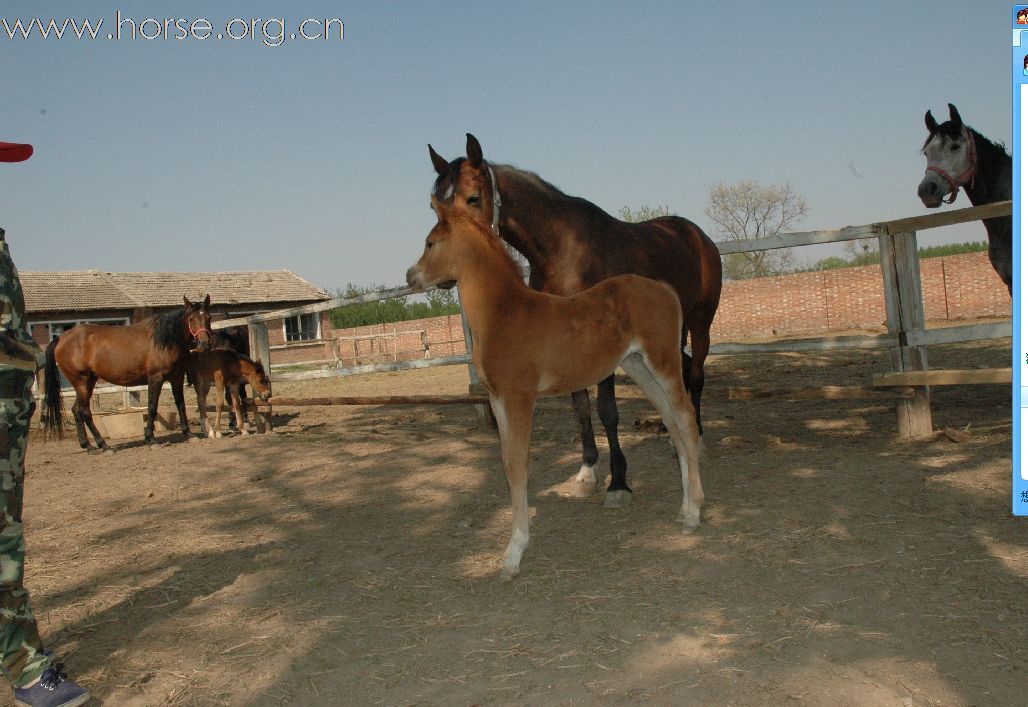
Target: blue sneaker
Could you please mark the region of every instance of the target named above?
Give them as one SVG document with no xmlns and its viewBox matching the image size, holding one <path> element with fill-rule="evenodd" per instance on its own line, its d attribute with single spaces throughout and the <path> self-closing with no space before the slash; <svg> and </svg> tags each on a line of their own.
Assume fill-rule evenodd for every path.
<svg viewBox="0 0 1028 707">
<path fill-rule="evenodd" d="M 69 679 L 63 671 L 63 663 L 58 663 L 46 669 L 38 681 L 29 687 L 15 689 L 16 704 L 20 707 L 76 707 L 88 701 L 90 696 L 87 690 Z"/>
</svg>

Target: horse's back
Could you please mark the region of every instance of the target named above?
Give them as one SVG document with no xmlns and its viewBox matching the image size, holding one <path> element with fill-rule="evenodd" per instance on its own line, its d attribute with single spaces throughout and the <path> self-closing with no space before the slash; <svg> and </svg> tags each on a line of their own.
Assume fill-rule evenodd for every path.
<svg viewBox="0 0 1028 707">
<path fill-rule="evenodd" d="M 636 223 L 624 222 L 614 219 L 605 224 L 597 224 L 582 236 L 578 267 L 555 268 L 559 273 L 543 285 L 544 291 L 568 295 L 606 279 L 622 275 L 636 275 L 667 283 L 674 289 L 685 312 L 701 312 L 712 320 L 721 293 L 721 269 L 720 254 L 715 244 L 696 224 L 682 217 L 666 216 Z M 577 283 L 572 278 L 572 273 L 577 273 Z"/>
<path fill-rule="evenodd" d="M 54 350 L 54 354 L 59 366 L 70 379 L 74 375 L 82 376 L 91 374 L 115 384 L 124 385 L 133 385 L 145 382 L 147 361 L 150 348 L 150 336 L 137 326 L 123 326 L 92 324 L 79 324 L 62 334 Z"/>
<path fill-rule="evenodd" d="M 544 315 L 561 335 L 616 342 L 618 347 L 644 332 L 659 330 L 667 332 L 668 340 L 677 342 L 682 320 L 682 312 L 677 293 L 671 285 L 665 282 L 634 274 L 622 274 L 606 279 L 579 293 L 568 297 L 545 294 L 539 295 L 547 311 Z"/>
<path fill-rule="evenodd" d="M 629 317 L 633 329 L 641 328 L 643 322 L 658 322 L 660 326 L 669 330 L 677 337 L 681 325 L 682 311 L 677 293 L 673 286 L 666 281 L 635 274 L 625 274 L 608 279 L 591 288 L 603 293 L 605 297 L 611 297 L 622 303 Z"/>
</svg>

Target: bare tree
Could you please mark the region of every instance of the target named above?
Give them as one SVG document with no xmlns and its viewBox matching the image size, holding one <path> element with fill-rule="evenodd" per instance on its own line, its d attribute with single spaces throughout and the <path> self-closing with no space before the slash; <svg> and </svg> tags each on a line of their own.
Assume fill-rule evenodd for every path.
<svg viewBox="0 0 1028 707">
<path fill-rule="evenodd" d="M 711 188 L 705 213 L 716 225 L 717 231 L 723 241 L 737 241 L 772 237 L 789 230 L 807 214 L 808 208 L 805 199 L 788 183 L 777 185 L 764 185 L 754 180 L 744 180 L 732 185 L 717 183 Z M 791 249 L 776 249 L 761 251 L 729 254 L 723 257 L 723 270 L 726 278 L 735 280 L 784 274 L 795 269 L 795 259 Z"/>
</svg>

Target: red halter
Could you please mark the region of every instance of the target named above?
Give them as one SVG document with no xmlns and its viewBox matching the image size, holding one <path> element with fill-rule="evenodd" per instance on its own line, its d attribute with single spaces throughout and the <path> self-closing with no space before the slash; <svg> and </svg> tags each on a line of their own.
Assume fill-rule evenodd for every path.
<svg viewBox="0 0 1028 707">
<path fill-rule="evenodd" d="M 948 200 L 944 197 L 943 201 L 948 204 L 952 204 L 956 200 L 959 188 L 964 182 L 968 182 L 968 189 L 970 190 L 974 188 L 976 170 L 977 169 L 976 158 L 976 150 L 974 138 L 967 127 L 963 125 L 963 132 L 966 140 L 969 146 L 970 156 L 969 165 L 967 169 L 955 178 L 951 176 L 948 172 L 934 165 L 927 167 L 926 172 L 934 172 L 938 174 L 947 181 L 951 188 Z"/>
<path fill-rule="evenodd" d="M 213 332 L 207 328 L 202 326 L 194 331 L 191 325 L 187 319 L 187 327 L 190 333 L 194 340 L 199 341 L 198 334 L 203 332 L 207 332 L 209 339 L 213 338 Z"/>
</svg>

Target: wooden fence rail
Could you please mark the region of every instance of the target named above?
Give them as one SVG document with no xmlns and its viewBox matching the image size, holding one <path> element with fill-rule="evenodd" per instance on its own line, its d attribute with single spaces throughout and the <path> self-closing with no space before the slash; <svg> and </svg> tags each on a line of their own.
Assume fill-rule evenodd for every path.
<svg viewBox="0 0 1028 707">
<path fill-rule="evenodd" d="M 888 333 L 787 340 L 767 343 L 723 343 L 711 347 L 712 354 L 883 348 L 889 349 L 894 374 L 910 373 L 908 390 L 897 393 L 900 435 L 917 436 L 932 432 L 929 402 L 928 376 L 927 347 L 934 344 L 972 341 L 1010 336 L 1010 323 L 984 324 L 927 330 L 925 324 L 917 250 L 916 231 L 1002 216 L 1011 215 L 1011 201 L 985 205 L 837 229 L 785 234 L 772 238 L 718 243 L 721 254 L 755 251 L 874 238 L 879 240 L 885 296 Z M 347 306 L 412 295 L 410 287 L 396 287 L 353 297 L 337 298 L 313 304 L 211 323 L 215 329 L 244 324 L 250 328 L 251 352 L 270 369 L 267 322 Z M 464 319 L 466 355 L 328 370 L 274 374 L 274 380 L 299 380 L 467 363 L 472 384 L 479 381 L 470 358 L 472 340 Z M 832 394 L 840 399 L 864 393 L 839 389 Z M 486 405 L 476 405 L 483 420 L 491 416 Z"/>
</svg>

